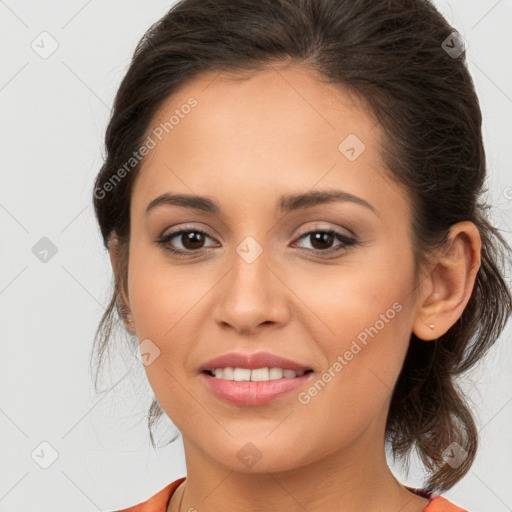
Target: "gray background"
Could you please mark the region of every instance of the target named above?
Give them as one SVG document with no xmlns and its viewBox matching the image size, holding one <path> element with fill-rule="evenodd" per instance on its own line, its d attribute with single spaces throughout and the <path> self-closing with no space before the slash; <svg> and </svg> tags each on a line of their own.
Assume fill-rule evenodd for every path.
<svg viewBox="0 0 512 512">
<path fill-rule="evenodd" d="M 110 264 L 94 220 L 91 201 L 93 179 L 102 162 L 103 136 L 113 98 L 136 44 L 146 29 L 169 9 L 171 1 L 132 2 L 108 0 L 36 2 L 9 0 L 0 2 L 0 96 L 1 108 L 0 131 L 1 151 L 0 223 L 2 230 L 0 269 L 1 346 L 0 369 L 0 512 L 27 512 L 47 510 L 62 512 L 108 510 L 130 506 L 154 494 L 171 481 L 186 474 L 181 438 L 156 453 L 150 446 L 144 417 L 151 393 L 139 364 L 124 380 L 118 381 L 135 362 L 129 354 L 113 368 L 110 392 L 95 395 L 87 368 L 93 335 L 109 295 L 111 279 Z M 493 206 L 493 221 L 503 229 L 510 229 L 512 214 L 512 126 L 512 30 L 512 0 L 450 0 L 435 3 L 466 41 L 469 65 L 481 103 L 489 171 L 488 200 Z M 476 462 L 466 477 L 445 496 L 473 512 L 503 512 L 512 510 L 512 362 L 511 323 L 484 363 L 464 379 L 462 386 L 468 393 L 478 413 L 481 446 Z M 421 471 L 414 463 L 408 476 L 393 467 L 402 482 L 419 487 Z M 38 243 L 47 248 L 46 236 L 58 251 L 52 255 L 51 248 L 44 263 L 32 250 Z M 40 56 L 55 44 L 59 45 L 53 54 Z"/>
</svg>

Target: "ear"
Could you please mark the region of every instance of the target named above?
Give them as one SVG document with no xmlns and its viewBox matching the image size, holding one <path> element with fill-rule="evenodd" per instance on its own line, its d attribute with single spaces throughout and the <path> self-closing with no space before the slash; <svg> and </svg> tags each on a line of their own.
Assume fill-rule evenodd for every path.
<svg viewBox="0 0 512 512">
<path fill-rule="evenodd" d="M 469 221 L 463 221 L 452 226 L 449 235 L 446 246 L 435 258 L 428 274 L 423 279 L 418 305 L 418 311 L 413 324 L 413 333 L 419 338 L 425 340 L 432 340 L 438 338 L 450 329 L 456 322 L 462 314 L 471 296 L 478 271 L 481 264 L 481 240 L 479 231 L 475 224 Z"/>
<path fill-rule="evenodd" d="M 133 316 L 131 311 L 129 299 L 124 286 L 120 286 L 117 302 L 117 308 L 119 313 L 122 318 L 126 328 L 131 335 L 135 335 L 135 324 L 133 320 Z M 122 259 L 121 248 L 119 240 L 115 234 L 112 234 L 108 241 L 108 247 L 110 259 L 113 271 L 116 278 L 116 281 L 121 278 L 121 265 L 127 265 L 127 262 L 123 262 Z"/>
</svg>

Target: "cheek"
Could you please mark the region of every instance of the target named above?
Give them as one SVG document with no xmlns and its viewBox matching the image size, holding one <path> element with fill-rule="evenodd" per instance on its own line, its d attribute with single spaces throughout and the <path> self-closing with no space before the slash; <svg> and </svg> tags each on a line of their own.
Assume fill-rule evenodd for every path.
<svg viewBox="0 0 512 512">
<path fill-rule="evenodd" d="M 165 412 L 178 427 L 187 428 L 182 423 L 183 417 L 200 419 L 200 411 L 196 410 L 189 394 L 185 392 L 182 384 L 185 380 L 185 366 L 192 341 L 190 320 L 201 313 L 201 301 L 212 284 L 197 271 L 186 271 L 190 267 L 168 264 L 165 259 L 144 248 L 135 245 L 130 251 L 128 287 L 131 310 L 136 326 L 137 336 L 140 342 L 147 339 L 156 345 L 158 355 L 152 363 L 144 366 L 148 381 Z"/>
<path fill-rule="evenodd" d="M 402 331 L 402 336 L 406 331 L 400 328 L 406 319 L 405 308 L 410 302 L 414 285 L 412 261 L 406 255 L 392 254 L 369 255 L 369 251 L 360 257 L 351 256 L 338 265 L 324 266 L 303 266 L 297 271 L 293 270 L 284 276 L 286 283 L 294 292 L 301 303 L 302 317 L 300 321 L 305 322 L 307 317 L 309 328 L 316 321 L 320 327 L 317 332 L 334 346 L 343 347 L 343 341 L 362 333 L 360 337 L 364 340 L 365 332 L 377 323 L 377 330 L 382 332 L 381 339 L 386 337 L 385 333 L 392 331 Z"/>
<path fill-rule="evenodd" d="M 374 296 L 374 302 L 346 301 L 333 310 L 333 317 L 324 317 L 337 335 L 323 340 L 317 338 L 316 343 L 320 346 L 325 358 L 325 364 L 310 386 L 298 397 L 302 407 L 303 420 L 321 437 L 337 442 L 350 443 L 378 417 L 383 422 L 385 418 L 394 386 L 401 370 L 408 344 L 408 311 L 404 305 L 386 296 Z M 329 421 L 325 422 L 325 411 L 329 411 Z"/>
<path fill-rule="evenodd" d="M 192 267 L 168 262 L 154 250 L 140 249 L 135 245 L 130 255 L 129 268 L 129 295 L 131 308 L 137 328 L 137 335 L 162 340 L 174 334 L 179 323 L 195 305 L 199 304 L 201 300 L 212 285 L 212 280 L 206 267 L 192 269 Z"/>
<path fill-rule="evenodd" d="M 322 393 L 327 401 L 350 410 L 357 409 L 371 414 L 387 400 L 400 372 L 409 342 L 412 325 L 412 306 L 413 266 L 406 253 L 392 258 L 383 256 L 372 261 L 354 263 L 348 260 L 346 266 L 334 266 L 309 274 L 304 272 L 301 279 L 294 277 L 290 286 L 308 307 L 302 308 L 303 316 L 300 321 L 311 332 L 324 357 L 323 375 L 319 376 L 329 382 Z M 346 420 L 340 420 L 340 429 Z"/>
</svg>

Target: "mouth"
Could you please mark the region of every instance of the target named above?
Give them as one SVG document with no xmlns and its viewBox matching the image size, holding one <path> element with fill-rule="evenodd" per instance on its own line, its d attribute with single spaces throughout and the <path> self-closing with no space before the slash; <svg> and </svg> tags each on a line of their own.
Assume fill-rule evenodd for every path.
<svg viewBox="0 0 512 512">
<path fill-rule="evenodd" d="M 239 406 L 254 406 L 266 404 L 279 398 L 291 397 L 291 392 L 310 383 L 313 377 L 314 369 L 310 366 L 279 355 L 268 352 L 245 353 L 241 352 L 231 352 L 216 357 L 204 363 L 199 369 L 201 380 L 212 394 L 223 400 Z"/>
<path fill-rule="evenodd" d="M 223 378 L 230 379 L 232 373 L 235 380 L 250 380 L 253 374 L 256 380 L 271 380 L 283 377 L 289 377 L 302 376 L 306 371 L 310 372 L 314 369 L 310 366 L 279 355 L 268 352 L 245 353 L 241 352 L 231 352 L 216 357 L 204 363 L 199 369 L 199 371 L 207 371 L 216 376 L 220 374 Z M 282 376 L 279 372 L 283 372 Z"/>
<path fill-rule="evenodd" d="M 238 406 L 261 406 L 277 400 L 293 397 L 292 391 L 296 391 L 312 382 L 314 370 L 310 369 L 305 370 L 299 375 L 284 374 L 285 372 L 279 368 L 269 368 L 251 370 L 242 368 L 229 368 L 222 368 L 222 375 L 216 370 L 205 370 L 201 372 L 202 381 L 211 393 L 222 400 Z M 267 370 L 262 376 L 256 373 L 255 377 L 261 380 L 253 380 L 252 371 Z M 294 374 L 298 373 L 290 370 Z"/>
<path fill-rule="evenodd" d="M 251 369 L 245 368 L 240 368 L 226 367 L 224 368 L 218 368 L 210 370 L 205 370 L 201 372 L 214 378 L 239 382 L 263 382 L 277 380 L 298 378 L 313 372 L 312 368 L 301 371 L 297 371 L 289 369 L 285 369 L 274 367 L 271 368 L 267 367 Z"/>
</svg>

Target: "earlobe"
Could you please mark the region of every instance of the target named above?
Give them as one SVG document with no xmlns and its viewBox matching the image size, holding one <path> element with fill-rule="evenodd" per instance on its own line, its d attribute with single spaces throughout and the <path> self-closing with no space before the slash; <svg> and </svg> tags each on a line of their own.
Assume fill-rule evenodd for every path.
<svg viewBox="0 0 512 512">
<path fill-rule="evenodd" d="M 418 312 L 413 325 L 413 332 L 418 338 L 428 341 L 436 339 L 446 333 L 456 322 L 462 314 L 471 296 L 474 286 L 477 273 L 481 263 L 481 239 L 478 229 L 475 224 L 469 221 L 463 221 L 452 226 L 445 248 L 436 258 L 430 272 L 425 278 L 425 292 L 419 296 Z"/>
<path fill-rule="evenodd" d="M 125 301 L 121 296 L 118 296 L 117 303 L 117 309 L 121 318 L 122 318 L 125 326 L 128 332 L 132 335 L 136 335 L 135 325 L 132 313 L 129 307 Z"/>
<path fill-rule="evenodd" d="M 114 274 L 117 274 L 118 269 L 119 253 L 119 241 L 117 235 L 113 232 L 109 237 L 107 242 L 109 255 L 112 267 Z"/>
<path fill-rule="evenodd" d="M 131 310 L 129 300 L 125 292 L 124 288 L 120 283 L 123 278 L 121 270 L 121 265 L 126 263 L 121 261 L 123 256 L 121 254 L 119 241 L 114 232 L 109 239 L 108 244 L 109 255 L 116 282 L 117 283 L 118 293 L 116 304 L 117 310 L 124 323 L 127 330 L 131 335 L 135 335 L 135 324 L 133 320 L 133 316 Z"/>
</svg>

